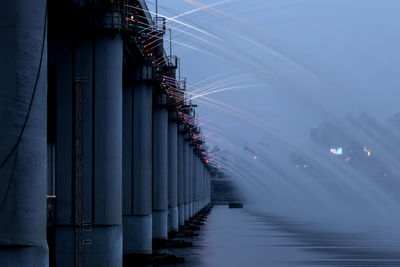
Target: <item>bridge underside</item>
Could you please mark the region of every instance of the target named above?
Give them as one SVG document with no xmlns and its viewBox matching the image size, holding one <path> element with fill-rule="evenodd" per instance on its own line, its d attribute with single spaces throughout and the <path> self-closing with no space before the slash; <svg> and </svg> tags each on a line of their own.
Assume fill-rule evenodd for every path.
<svg viewBox="0 0 400 267">
<path fill-rule="evenodd" d="M 152 253 L 152 240 L 168 239 L 168 234 L 176 231 L 210 202 L 210 168 L 205 160 L 204 142 L 199 129 L 193 122 L 193 107 L 185 98 L 185 84 L 176 76 L 177 58 L 164 52 L 162 36 L 165 32 L 165 20 L 153 20 L 144 1 L 68 1 L 19 0 L 6 2 L 1 10 L 0 35 L 6 37 L 0 48 L 3 58 L 0 75 L 3 85 L 0 89 L 0 192 L 0 266 L 122 266 L 123 254 Z"/>
</svg>

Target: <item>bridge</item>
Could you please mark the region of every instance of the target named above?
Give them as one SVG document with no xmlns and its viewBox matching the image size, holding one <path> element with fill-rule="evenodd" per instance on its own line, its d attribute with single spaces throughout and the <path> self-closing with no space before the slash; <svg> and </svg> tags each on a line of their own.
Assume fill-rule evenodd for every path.
<svg viewBox="0 0 400 267">
<path fill-rule="evenodd" d="M 208 163 L 205 139 L 197 124 L 195 107 L 186 96 L 186 80 L 180 76 L 179 57 L 165 51 L 163 37 L 167 32 L 165 18 L 151 15 L 144 0 L 5 0 L 0 11 L 1 59 L 0 82 L 0 266 L 123 266 L 123 255 L 151 254 L 153 242 L 167 240 L 170 233 L 176 232 L 210 203 L 211 184 L 210 180 L 212 168 Z"/>
</svg>

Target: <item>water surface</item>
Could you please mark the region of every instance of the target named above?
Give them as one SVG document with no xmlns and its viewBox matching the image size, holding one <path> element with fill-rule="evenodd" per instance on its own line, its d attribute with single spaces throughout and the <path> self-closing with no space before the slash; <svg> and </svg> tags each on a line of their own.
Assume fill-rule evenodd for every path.
<svg viewBox="0 0 400 267">
<path fill-rule="evenodd" d="M 237 209 L 230 209 L 226 206 L 214 206 L 214 207 L 205 224 L 199 232 L 200 236 L 186 239 L 194 243 L 192 248 L 169 250 L 178 255 L 186 258 L 185 263 L 175 265 L 184 267 L 189 266 L 199 267 L 204 266 L 210 267 L 233 266 L 270 266 L 274 267 L 285 266 L 400 266 L 400 254 L 396 253 L 393 247 L 387 249 L 367 244 L 363 245 L 356 240 L 361 240 L 358 235 L 306 232 L 299 231 L 301 222 L 281 222 L 278 218 L 254 212 L 249 208 Z"/>
</svg>

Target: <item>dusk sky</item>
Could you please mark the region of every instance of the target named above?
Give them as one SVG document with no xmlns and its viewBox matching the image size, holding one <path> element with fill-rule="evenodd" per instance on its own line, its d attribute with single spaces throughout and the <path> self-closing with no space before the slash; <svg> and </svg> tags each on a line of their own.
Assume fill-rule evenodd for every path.
<svg viewBox="0 0 400 267">
<path fill-rule="evenodd" d="M 159 0 L 159 13 L 168 17 L 180 16 L 166 22 L 172 29 L 173 52 L 182 59 L 182 77 L 186 77 L 189 85 L 194 84 L 200 89 L 189 88 L 197 93 L 207 89 L 209 93 L 192 101 L 199 104 L 198 112 L 206 135 L 213 135 L 214 131 L 229 133 L 230 138 L 243 143 L 268 139 L 268 131 L 279 135 L 283 133 L 291 138 L 308 141 L 309 129 L 319 123 L 341 117 L 347 113 L 358 115 L 363 112 L 382 120 L 398 111 L 400 75 L 400 60 L 398 31 L 400 24 L 398 13 L 400 2 L 395 0 L 376 1 L 368 0 L 297 0 L 205 1 L 183 0 Z M 154 9 L 154 2 L 148 1 L 149 8 Z M 209 144 L 217 140 L 210 139 Z M 214 87 L 216 92 L 210 93 Z"/>
</svg>

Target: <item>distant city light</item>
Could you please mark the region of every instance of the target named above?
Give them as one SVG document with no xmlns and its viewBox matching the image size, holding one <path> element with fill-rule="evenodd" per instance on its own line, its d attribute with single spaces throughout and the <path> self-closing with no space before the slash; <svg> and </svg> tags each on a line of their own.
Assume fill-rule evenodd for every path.
<svg viewBox="0 0 400 267">
<path fill-rule="evenodd" d="M 308 168 L 309 166 L 305 164 L 300 165 L 298 164 L 297 163 L 296 168 Z"/>
<path fill-rule="evenodd" d="M 338 147 L 340 148 L 331 148 L 330 151 L 332 154 L 337 155 L 341 155 L 343 154 L 343 150 L 342 147 Z"/>
<path fill-rule="evenodd" d="M 366 148 L 368 147 L 364 146 L 364 152 L 366 152 L 367 156 L 370 157 L 371 155 L 371 151 Z"/>
<path fill-rule="evenodd" d="M 253 156 L 253 159 L 257 159 L 257 156 Z"/>
</svg>

